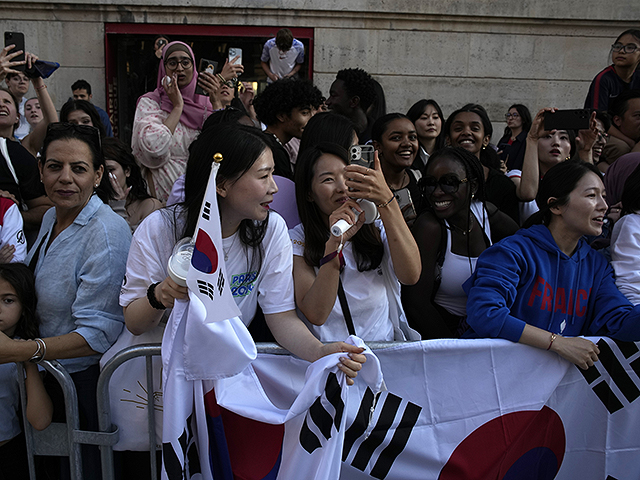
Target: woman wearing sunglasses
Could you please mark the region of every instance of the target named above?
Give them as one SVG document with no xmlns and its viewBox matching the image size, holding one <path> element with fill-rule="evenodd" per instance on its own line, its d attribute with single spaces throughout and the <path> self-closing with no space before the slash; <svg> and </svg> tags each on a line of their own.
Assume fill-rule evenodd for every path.
<svg viewBox="0 0 640 480">
<path fill-rule="evenodd" d="M 606 336 L 625 342 L 640 340 L 640 305 L 633 306 L 616 287 L 612 268 L 604 257 L 589 246 L 583 237 L 600 235 L 607 206 L 604 197 L 604 187 L 601 174 L 595 165 L 579 161 L 561 162 L 549 170 L 542 180 L 536 200 L 540 209 L 534 218 L 534 225 L 488 249 L 479 257 L 475 273 L 464 286 L 468 296 L 468 323 L 471 329 L 464 337 L 502 338 L 554 352 L 583 369 L 587 369 L 598 360 L 599 348 L 589 340 L 578 336 Z"/>
<path fill-rule="evenodd" d="M 17 341 L 0 334 L 0 363 L 49 360 L 57 359 L 71 375 L 77 389 L 82 429 L 97 430 L 96 391 L 100 357 L 116 340 L 122 329 L 124 320 L 118 297 L 124 275 L 131 234 L 127 223 L 106 204 L 113 192 L 107 177 L 97 128 L 91 126 L 53 123 L 48 128 L 39 162 L 40 177 L 47 195 L 54 207 L 45 213 L 39 234 L 25 261 L 34 271 L 38 302 L 37 313 L 41 320 L 40 327 L 41 341 Z M 100 461 L 97 447 L 82 446 L 85 478 L 98 478 Z M 60 421 L 59 413 L 65 414 L 61 391 L 54 380 L 48 387 L 55 407 L 54 421 Z"/>
<path fill-rule="evenodd" d="M 420 250 L 422 265 L 422 273 L 417 285 L 403 287 L 402 300 L 411 327 L 419 331 L 423 339 L 442 338 L 457 338 L 465 331 L 466 299 L 462 285 L 473 272 L 477 257 L 494 242 L 514 233 L 518 228 L 514 221 L 491 204 L 484 201 L 484 172 L 479 160 L 463 147 L 439 149 L 430 159 L 421 182 L 425 197 L 430 208 L 417 219 L 413 227 L 413 233 Z"/>
<path fill-rule="evenodd" d="M 185 172 L 189 146 L 201 130 L 205 120 L 214 109 L 222 108 L 215 99 L 223 77 L 227 81 L 237 77 L 237 73 L 243 71 L 242 65 L 226 63 L 220 77 L 205 72 L 198 74 L 196 70 L 195 59 L 192 49 L 186 43 L 175 41 L 165 46 L 159 68 L 157 86 L 155 90 L 140 97 L 137 104 L 133 127 L 132 142 L 133 153 L 144 168 L 144 173 L 152 194 L 165 203 L 177 178 Z M 197 84 L 201 85 L 208 97 L 195 92 Z"/>
<path fill-rule="evenodd" d="M 612 64 L 600 72 L 592 81 L 585 103 L 585 107 L 607 112 L 610 101 L 626 90 L 640 89 L 640 73 L 636 70 L 640 62 L 640 29 L 629 29 L 620 34 L 611 47 L 611 58 Z"/>
</svg>

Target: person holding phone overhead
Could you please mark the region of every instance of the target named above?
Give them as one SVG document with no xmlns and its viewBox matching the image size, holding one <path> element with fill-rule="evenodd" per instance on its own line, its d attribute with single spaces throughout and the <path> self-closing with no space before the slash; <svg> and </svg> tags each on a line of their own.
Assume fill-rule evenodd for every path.
<svg viewBox="0 0 640 480">
<path fill-rule="evenodd" d="M 242 65 L 226 63 L 220 77 L 206 73 L 199 75 L 196 71 L 193 51 L 186 43 L 175 41 L 165 45 L 159 67 L 157 86 L 155 90 L 140 97 L 137 104 L 133 127 L 132 148 L 134 154 L 143 167 L 143 171 L 152 193 L 164 204 L 176 179 L 185 172 L 189 146 L 198 134 L 204 122 L 214 108 L 209 98 L 195 94 L 196 84 L 200 84 L 209 96 L 213 96 L 219 87 L 222 78 L 226 81 L 237 77 L 243 70 Z"/>
</svg>

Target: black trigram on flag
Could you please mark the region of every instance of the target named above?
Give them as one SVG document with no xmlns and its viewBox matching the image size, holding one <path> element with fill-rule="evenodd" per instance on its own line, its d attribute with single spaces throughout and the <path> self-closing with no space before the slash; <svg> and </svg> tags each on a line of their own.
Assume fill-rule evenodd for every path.
<svg viewBox="0 0 640 480">
<path fill-rule="evenodd" d="M 225 282 L 224 275 L 223 277 L 222 269 L 220 269 L 217 284 L 217 285 L 220 297 L 221 296 L 224 288 Z"/>
<path fill-rule="evenodd" d="M 177 452 L 172 443 L 163 443 L 162 450 L 162 458 L 167 475 L 169 480 L 181 480 L 188 479 L 197 474 L 201 474 L 201 467 L 196 445 L 196 438 L 194 437 L 192 428 L 193 414 L 186 420 L 187 427 L 178 439 L 178 443 L 181 451 Z"/>
<path fill-rule="evenodd" d="M 209 300 L 213 300 L 215 291 L 215 286 L 209 283 L 198 279 L 197 282 L 198 288 L 200 293 L 204 295 L 206 295 L 211 299 Z"/>
<path fill-rule="evenodd" d="M 209 202 L 205 202 L 203 209 L 202 216 L 205 220 L 209 221 L 211 212 L 210 211 L 211 203 Z"/>
<path fill-rule="evenodd" d="M 640 397 L 640 390 L 637 383 L 640 376 L 640 350 L 635 343 L 610 340 L 615 343 L 613 348 L 603 337 L 596 343 L 600 350 L 599 361 L 587 370 L 579 369 L 594 392 L 611 414 L 623 408 L 623 401 L 631 403 Z M 598 366 L 607 372 L 611 380 L 611 385 L 603 378 Z M 627 370 L 633 370 L 635 379 L 629 374 Z"/>
<path fill-rule="evenodd" d="M 356 450 L 350 463 L 353 467 L 364 472 L 371 461 L 377 448 L 387 441 L 386 447 L 378 454 L 374 464 L 369 473 L 370 476 L 381 480 L 386 477 L 398 456 L 407 445 L 410 435 L 418 420 L 422 407 L 410 402 L 401 408 L 403 402 L 401 398 L 391 393 L 374 395 L 371 390 L 367 388 L 360 405 L 356 418 L 345 434 L 342 462 L 348 461 L 351 452 L 358 441 L 363 438 Z M 377 413 L 377 420 L 372 430 L 368 431 L 369 424 L 375 417 Z M 398 423 L 395 419 L 400 415 Z M 394 423 L 398 424 L 393 427 Z"/>
<path fill-rule="evenodd" d="M 302 447 L 310 454 L 317 449 L 322 447 L 322 442 L 309 426 L 309 423 L 313 423 L 326 441 L 332 437 L 333 426 L 338 432 L 339 430 L 344 410 L 344 403 L 341 397 L 342 391 L 336 376 L 333 372 L 328 374 L 324 395 L 317 398 L 307 413 L 301 429 L 299 439 Z M 328 411 L 323 404 L 323 397 L 333 408 L 333 412 Z"/>
</svg>

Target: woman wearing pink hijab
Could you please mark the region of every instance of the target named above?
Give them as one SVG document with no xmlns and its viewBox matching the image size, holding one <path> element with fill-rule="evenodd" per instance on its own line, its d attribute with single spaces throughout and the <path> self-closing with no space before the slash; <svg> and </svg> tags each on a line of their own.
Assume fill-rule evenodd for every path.
<svg viewBox="0 0 640 480">
<path fill-rule="evenodd" d="M 132 144 L 133 153 L 141 164 L 152 195 L 165 203 L 177 178 L 185 172 L 189 146 L 196 137 L 206 119 L 214 109 L 209 97 L 195 93 L 198 81 L 208 96 L 213 97 L 220 85 L 219 77 L 205 73 L 197 74 L 193 50 L 184 42 L 174 41 L 165 46 L 159 67 L 157 86 L 155 90 L 142 96 L 138 101 L 133 125 Z M 227 63 L 221 75 L 227 80 L 237 77 L 237 73 L 243 70 L 241 65 L 231 65 Z"/>
</svg>

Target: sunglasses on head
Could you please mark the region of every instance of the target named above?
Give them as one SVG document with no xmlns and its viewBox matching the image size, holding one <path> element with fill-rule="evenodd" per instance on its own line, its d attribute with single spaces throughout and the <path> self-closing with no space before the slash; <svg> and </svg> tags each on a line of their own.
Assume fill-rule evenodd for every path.
<svg viewBox="0 0 640 480">
<path fill-rule="evenodd" d="M 71 123 L 56 122 L 48 125 L 47 130 L 47 137 L 51 134 L 71 132 L 90 138 L 99 151 L 101 150 L 101 141 L 99 129 L 90 125 L 73 124 Z"/>
<path fill-rule="evenodd" d="M 439 185 L 442 192 L 449 194 L 455 193 L 458 191 L 460 184 L 469 182 L 467 178 L 460 180 L 455 174 L 451 174 L 447 175 L 443 175 L 440 179 L 430 176 L 426 176 L 422 178 L 422 187 L 425 195 L 431 195 Z"/>
</svg>

